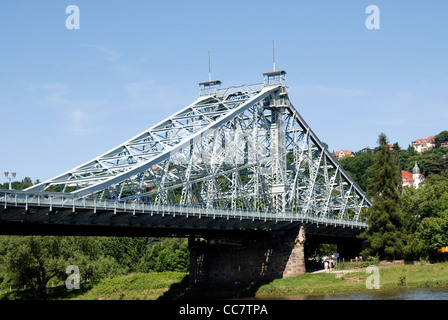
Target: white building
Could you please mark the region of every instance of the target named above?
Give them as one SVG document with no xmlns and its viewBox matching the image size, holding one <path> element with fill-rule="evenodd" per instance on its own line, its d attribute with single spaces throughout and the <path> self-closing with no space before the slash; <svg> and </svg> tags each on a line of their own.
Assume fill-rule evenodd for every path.
<svg viewBox="0 0 448 320">
<path fill-rule="evenodd" d="M 415 151 L 419 153 L 426 151 L 435 147 L 435 137 L 433 136 L 431 136 L 425 139 L 419 139 L 412 142 L 412 145 Z"/>
<path fill-rule="evenodd" d="M 348 150 L 343 150 L 336 152 L 333 154 L 335 157 L 335 158 L 340 159 L 346 156 L 354 157 L 355 156 L 353 152 L 354 151 Z"/>
<path fill-rule="evenodd" d="M 425 178 L 423 174 L 420 173 L 420 169 L 415 161 L 415 164 L 413 168 L 412 173 L 405 170 L 401 170 L 402 180 L 402 186 L 404 187 L 409 186 L 413 186 L 416 188 L 418 188 L 420 184 L 424 181 Z"/>
</svg>

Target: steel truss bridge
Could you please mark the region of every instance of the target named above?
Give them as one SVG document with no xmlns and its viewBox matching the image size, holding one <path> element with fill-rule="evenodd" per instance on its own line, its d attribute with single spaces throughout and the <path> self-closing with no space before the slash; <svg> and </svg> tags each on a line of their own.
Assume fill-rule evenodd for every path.
<svg viewBox="0 0 448 320">
<path fill-rule="evenodd" d="M 200 83 L 199 97 L 190 105 L 111 150 L 69 171 L 22 191 L 0 190 L 0 225 L 7 226 L 15 225 L 39 227 L 51 225 L 56 227 L 93 226 L 136 227 L 168 230 L 174 234 L 188 234 L 202 231 L 217 232 L 221 230 L 271 231 L 292 228 L 298 225 L 306 225 L 307 233 L 353 236 L 368 227 L 361 213 L 372 204 L 370 200 L 348 175 L 307 124 L 289 100 L 284 71 L 264 73 L 264 83 L 222 89 L 220 80 Z"/>
</svg>

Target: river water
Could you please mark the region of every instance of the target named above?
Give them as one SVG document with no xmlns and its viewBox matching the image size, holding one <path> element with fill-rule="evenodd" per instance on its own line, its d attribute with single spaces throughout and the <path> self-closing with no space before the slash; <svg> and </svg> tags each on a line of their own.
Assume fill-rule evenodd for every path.
<svg viewBox="0 0 448 320">
<path fill-rule="evenodd" d="M 365 292 L 319 295 L 289 296 L 274 298 L 274 300 L 347 300 L 448 300 L 448 287 L 437 287 L 433 288 L 424 288 L 402 289 L 372 290 Z"/>
</svg>

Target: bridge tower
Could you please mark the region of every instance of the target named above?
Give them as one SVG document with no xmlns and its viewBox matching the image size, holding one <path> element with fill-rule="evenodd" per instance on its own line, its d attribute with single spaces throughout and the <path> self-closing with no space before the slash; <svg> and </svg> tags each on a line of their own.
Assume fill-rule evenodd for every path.
<svg viewBox="0 0 448 320">
<path fill-rule="evenodd" d="M 285 79 L 286 71 L 273 71 L 275 72 L 264 73 L 264 86 L 280 86 L 280 90 L 273 93 L 270 100 L 270 104 L 266 107 L 271 110 L 272 120 L 270 128 L 272 165 L 272 184 L 271 191 L 273 203 L 273 209 L 278 213 L 285 213 L 287 208 L 287 195 L 289 190 L 287 181 L 286 168 L 286 153 L 285 142 L 286 144 L 285 133 L 286 129 L 284 120 L 288 105 Z"/>
</svg>

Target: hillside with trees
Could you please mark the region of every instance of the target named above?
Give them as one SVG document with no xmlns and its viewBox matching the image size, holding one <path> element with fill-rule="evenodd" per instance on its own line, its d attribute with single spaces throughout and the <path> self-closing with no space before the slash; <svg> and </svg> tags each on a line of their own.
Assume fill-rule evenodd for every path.
<svg viewBox="0 0 448 320">
<path fill-rule="evenodd" d="M 401 149 L 397 142 L 387 149 L 384 144 L 384 137 L 380 137 L 378 147 L 367 153 L 358 153 L 353 157 L 347 156 L 339 160 L 342 166 L 373 201 L 374 205 L 368 210 L 368 216 L 370 228 L 370 235 L 364 234 L 364 239 L 370 240 L 370 246 L 364 253 L 370 255 L 377 255 L 383 258 L 387 257 L 386 249 L 393 253 L 394 257 L 400 256 L 407 260 L 419 260 L 442 261 L 448 260 L 448 253 L 441 252 L 441 248 L 448 245 L 448 148 L 441 145 L 448 140 L 448 131 L 443 131 L 435 136 L 435 148 L 419 153 L 418 154 L 410 144 L 407 149 Z M 417 188 L 410 186 L 402 187 L 401 182 L 397 178 L 397 173 L 403 170 L 411 172 L 416 162 L 425 178 L 424 183 Z M 391 187 L 389 197 L 391 201 L 385 202 L 382 194 L 386 192 L 377 184 L 385 182 L 385 175 L 389 177 L 387 183 L 391 183 L 396 187 Z M 395 249 L 388 248 L 388 242 L 389 234 L 397 239 Z M 404 242 L 401 233 L 397 228 L 398 219 L 402 220 L 405 233 Z M 396 210 L 397 217 L 393 218 L 390 210 Z M 383 159 L 377 159 L 381 153 Z M 374 231 L 378 237 L 373 236 Z M 380 236 L 382 231 L 385 236 Z M 398 217 L 401 210 L 401 217 Z M 386 170 L 390 171 L 386 175 Z"/>
</svg>

